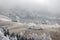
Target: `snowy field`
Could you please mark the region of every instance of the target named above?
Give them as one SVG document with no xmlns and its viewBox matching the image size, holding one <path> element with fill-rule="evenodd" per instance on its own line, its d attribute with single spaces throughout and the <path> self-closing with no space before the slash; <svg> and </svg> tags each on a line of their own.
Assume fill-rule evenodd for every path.
<svg viewBox="0 0 60 40">
<path fill-rule="evenodd" d="M 3 18 L 1 17 L 2 22 L 1 20 L 0 25 L 0 40 L 18 40 L 18 39 L 22 40 L 23 37 L 23 40 L 58 40 L 56 39 L 60 40 L 60 25 L 56 24 L 58 23 L 52 25 L 44 24 L 40 24 L 30 23 L 26 23 L 12 22 L 10 19 L 10 22 L 8 18 L 4 18 L 3 16 Z M 21 37 L 18 38 L 16 35 L 17 34 L 21 36 Z M 8 32 L 7 34 L 4 32 Z M 9 31 L 7 31 L 8 28 Z M 15 35 L 13 35 L 14 32 Z M 3 30 L 4 29 L 6 30 Z M 8 34 L 9 33 L 9 36 Z M 5 34 L 6 34 L 6 35 L 5 36 Z M 12 36 L 11 37 L 11 35 L 12 35 Z"/>
</svg>

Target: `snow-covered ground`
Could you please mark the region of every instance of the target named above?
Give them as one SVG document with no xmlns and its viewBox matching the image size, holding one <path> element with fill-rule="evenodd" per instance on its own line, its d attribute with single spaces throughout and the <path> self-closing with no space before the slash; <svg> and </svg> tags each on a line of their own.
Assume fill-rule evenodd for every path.
<svg viewBox="0 0 60 40">
<path fill-rule="evenodd" d="M 35 29 L 40 29 L 40 28 L 44 29 L 55 28 L 59 28 L 60 26 L 60 25 L 56 24 L 52 25 L 44 24 L 38 24 L 32 23 L 28 23 L 27 26 L 28 28 Z"/>
<path fill-rule="evenodd" d="M 7 17 L 2 15 L 1 15 L 0 16 L 0 21 L 10 21 L 12 20 Z"/>
</svg>

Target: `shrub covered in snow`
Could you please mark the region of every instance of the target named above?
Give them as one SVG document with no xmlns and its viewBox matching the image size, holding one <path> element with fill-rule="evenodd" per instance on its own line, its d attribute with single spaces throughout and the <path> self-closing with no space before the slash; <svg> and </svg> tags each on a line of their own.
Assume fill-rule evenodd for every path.
<svg viewBox="0 0 60 40">
<path fill-rule="evenodd" d="M 28 29 L 42 29 L 44 28 L 34 23 L 28 23 L 27 25 Z"/>
</svg>

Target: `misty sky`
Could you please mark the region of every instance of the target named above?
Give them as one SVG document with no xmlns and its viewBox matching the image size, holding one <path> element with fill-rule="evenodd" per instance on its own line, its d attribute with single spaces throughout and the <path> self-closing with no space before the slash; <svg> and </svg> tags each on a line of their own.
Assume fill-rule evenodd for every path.
<svg viewBox="0 0 60 40">
<path fill-rule="evenodd" d="M 42 9 L 40 8 L 46 9 L 48 9 L 46 10 L 52 14 L 56 15 L 60 15 L 60 0 L 0 0 L 0 7 L 3 8 L 10 8 L 15 6 L 19 6 L 23 8 L 33 8 L 31 9 L 35 8 Z"/>
</svg>

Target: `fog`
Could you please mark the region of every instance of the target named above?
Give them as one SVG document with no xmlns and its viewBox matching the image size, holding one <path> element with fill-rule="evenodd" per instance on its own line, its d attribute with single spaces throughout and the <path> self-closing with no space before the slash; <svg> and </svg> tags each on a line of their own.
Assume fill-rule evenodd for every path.
<svg viewBox="0 0 60 40">
<path fill-rule="evenodd" d="M 0 0 L 0 8 L 7 9 L 14 8 L 15 7 L 19 7 L 24 9 L 35 10 L 46 12 L 47 13 L 42 13 L 43 15 L 47 15 L 56 16 L 60 16 L 60 0 Z M 40 14 L 42 14 L 40 13 L 39 13 Z M 38 14 L 38 13 L 37 13 L 37 14 Z"/>
</svg>

